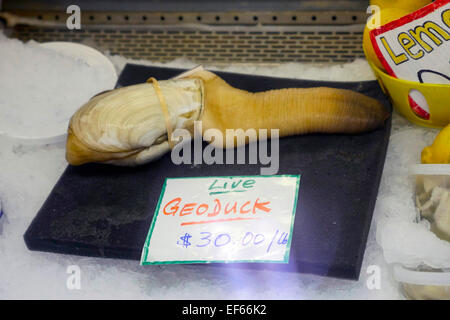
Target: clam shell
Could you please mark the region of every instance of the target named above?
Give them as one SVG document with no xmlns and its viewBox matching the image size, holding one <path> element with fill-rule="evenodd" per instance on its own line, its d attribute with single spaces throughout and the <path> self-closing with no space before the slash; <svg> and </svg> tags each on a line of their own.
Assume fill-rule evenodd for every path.
<svg viewBox="0 0 450 320">
<path fill-rule="evenodd" d="M 94 97 L 79 109 L 72 117 L 69 125 L 66 152 L 66 158 L 70 164 L 77 165 L 89 162 L 104 162 L 116 164 L 130 165 L 144 163 L 159 157 L 171 149 L 167 140 L 167 130 L 165 120 L 158 97 L 152 84 L 144 83 L 121 88 L 104 93 Z M 172 129 L 184 128 L 189 129 L 193 126 L 193 122 L 198 119 L 202 110 L 203 100 L 203 84 L 201 79 L 172 79 L 158 82 L 167 105 Z"/>
</svg>

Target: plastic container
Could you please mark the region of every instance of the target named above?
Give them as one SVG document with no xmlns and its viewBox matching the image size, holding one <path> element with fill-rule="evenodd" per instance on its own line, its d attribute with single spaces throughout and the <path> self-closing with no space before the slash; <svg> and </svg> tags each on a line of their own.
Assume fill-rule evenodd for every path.
<svg viewBox="0 0 450 320">
<path fill-rule="evenodd" d="M 443 270 L 411 270 L 395 264 L 394 269 L 394 278 L 401 283 L 402 290 L 406 298 L 413 300 L 450 300 L 450 270 L 445 271 Z"/>
<path fill-rule="evenodd" d="M 88 65 L 92 67 L 103 67 L 103 70 L 108 73 L 109 77 L 111 80 L 112 88 L 117 81 L 118 77 L 114 66 L 110 60 L 103 54 L 97 50 L 83 44 L 60 41 L 48 42 L 39 44 L 43 47 L 50 49 L 75 59 L 79 59 L 83 61 Z M 55 129 L 50 133 L 45 135 L 41 134 L 41 127 L 46 125 L 45 123 L 40 127 L 37 127 L 33 132 L 21 133 L 20 125 L 17 125 L 18 129 L 17 132 L 4 132 L 0 129 L 0 136 L 8 138 L 26 145 L 35 145 L 54 144 L 64 142 L 67 137 L 67 129 L 68 123 L 64 122 L 52 123 L 50 127 Z M 75 111 L 80 107 L 78 106 L 74 106 L 73 110 L 68 111 L 65 115 L 66 118 L 70 118 Z"/>
<path fill-rule="evenodd" d="M 368 61 L 370 66 L 374 71 L 378 81 L 384 93 L 389 96 L 395 109 L 407 119 L 416 124 L 427 127 L 442 128 L 450 123 L 450 84 L 429 84 L 398 79 L 391 76 L 376 67 L 372 62 Z M 408 96 L 416 91 L 420 92 L 428 105 L 429 113 L 429 119 L 424 119 L 413 111 L 413 106 Z"/>
<path fill-rule="evenodd" d="M 450 164 L 420 164 L 412 167 L 412 173 L 415 178 L 415 200 L 418 211 L 419 219 L 426 219 L 430 224 L 430 228 L 439 238 L 450 242 Z"/>
<path fill-rule="evenodd" d="M 430 223 L 430 230 L 443 240 L 450 241 L 450 223 L 442 225 L 442 221 L 446 218 L 450 222 L 450 205 L 443 212 L 447 214 L 439 217 L 440 221 L 436 221 L 436 217 L 437 211 L 447 207 L 446 202 L 442 203 L 439 201 L 450 201 L 450 164 L 419 164 L 412 167 L 410 171 L 414 181 L 416 206 L 418 210 L 418 221 L 425 219 Z M 413 270 L 404 267 L 400 265 L 394 265 L 394 278 L 401 283 L 403 292 L 408 299 L 450 299 L 450 265 L 448 269 L 437 269 L 427 268 L 426 266 Z M 448 195 L 443 193 L 448 191 Z M 435 203 L 432 201 L 434 196 Z"/>
</svg>

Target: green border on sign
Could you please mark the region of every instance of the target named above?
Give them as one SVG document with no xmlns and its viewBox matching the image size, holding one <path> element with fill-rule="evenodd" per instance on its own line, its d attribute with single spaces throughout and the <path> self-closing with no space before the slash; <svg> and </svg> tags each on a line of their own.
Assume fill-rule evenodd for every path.
<svg viewBox="0 0 450 320">
<path fill-rule="evenodd" d="M 193 177 L 178 177 L 166 178 L 163 184 L 161 193 L 158 202 L 144 246 L 141 256 L 140 265 L 153 265 L 176 264 L 214 263 L 288 263 L 290 254 L 291 243 L 297 205 L 298 199 L 298 194 L 301 176 L 302 175 L 296 175 L 286 174 L 284 175 L 260 175 L 228 176 L 215 176 Z M 289 238 L 285 253 L 284 260 L 279 261 L 269 260 L 200 260 L 166 261 L 159 261 L 149 262 L 147 261 L 148 253 L 148 248 L 153 231 L 156 223 L 163 197 L 164 196 L 167 184 L 167 180 L 172 179 L 172 180 L 179 179 L 198 179 L 221 178 L 249 178 L 247 177 L 264 178 L 297 177 L 295 192 L 293 211 L 291 219 L 291 229 L 289 234 Z"/>
</svg>

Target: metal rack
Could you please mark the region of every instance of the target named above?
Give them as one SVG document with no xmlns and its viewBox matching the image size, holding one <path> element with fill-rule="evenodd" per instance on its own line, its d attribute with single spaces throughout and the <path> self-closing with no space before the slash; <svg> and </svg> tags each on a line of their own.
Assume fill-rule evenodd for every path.
<svg viewBox="0 0 450 320">
<path fill-rule="evenodd" d="M 241 8 L 244 2 L 234 1 L 221 3 L 212 1 L 196 1 L 192 2 L 168 1 L 163 3 L 156 1 L 127 3 L 127 9 L 118 2 L 108 5 L 112 1 L 104 1 L 81 4 L 81 30 L 68 30 L 65 24 L 68 15 L 62 0 L 58 5 L 32 5 L 27 1 L 4 1 L 0 17 L 4 20 L 10 35 L 24 41 L 32 39 L 40 42 L 53 41 L 70 41 L 84 43 L 129 58 L 164 62 L 183 57 L 204 64 L 212 63 L 217 64 L 235 63 L 254 64 L 276 64 L 284 62 L 348 62 L 364 55 L 361 44 L 364 24 L 366 18 L 365 1 L 265 1 L 249 2 L 254 5 Z M 208 10 L 213 2 L 219 7 L 214 11 Z M 178 10 L 174 11 L 174 4 L 178 4 Z M 268 10 L 270 4 L 275 8 Z M 100 8 L 109 8 L 106 12 Z"/>
</svg>

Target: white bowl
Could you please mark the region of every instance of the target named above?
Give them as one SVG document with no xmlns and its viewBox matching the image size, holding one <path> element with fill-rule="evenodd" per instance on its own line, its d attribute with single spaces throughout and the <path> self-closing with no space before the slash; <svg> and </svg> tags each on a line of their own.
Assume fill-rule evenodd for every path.
<svg viewBox="0 0 450 320">
<path fill-rule="evenodd" d="M 110 82 L 116 84 L 118 76 L 114 66 L 107 57 L 97 50 L 85 45 L 77 43 L 57 41 L 58 42 L 48 42 L 40 44 L 43 47 L 56 51 L 65 55 L 76 59 L 80 59 L 90 66 L 95 67 L 103 66 L 103 70 L 107 70 L 109 79 L 113 80 Z M 50 135 L 47 131 L 45 136 L 40 135 L 37 133 L 21 135 L 17 133 L 10 133 L 6 132 L 0 133 L 5 136 L 13 139 L 25 144 L 49 144 L 61 142 L 65 140 L 67 136 L 67 127 L 68 123 L 59 123 L 57 124 L 49 124 L 49 127 L 54 129 Z M 73 110 L 66 110 L 64 116 L 65 117 L 70 118 L 79 106 L 75 106 Z"/>
</svg>

